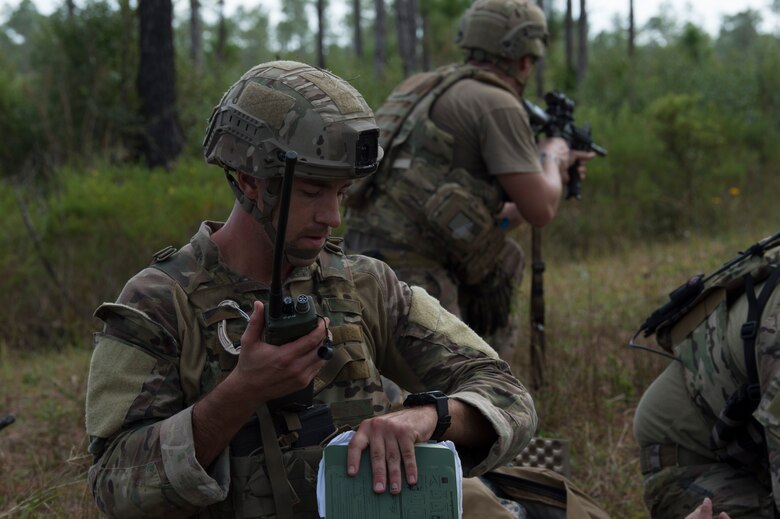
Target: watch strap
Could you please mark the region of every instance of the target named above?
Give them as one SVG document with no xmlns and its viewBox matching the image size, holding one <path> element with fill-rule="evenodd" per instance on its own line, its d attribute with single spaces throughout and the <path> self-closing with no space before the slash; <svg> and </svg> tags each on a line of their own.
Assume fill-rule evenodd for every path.
<svg viewBox="0 0 780 519">
<path fill-rule="evenodd" d="M 431 441 L 439 441 L 441 437 L 451 424 L 451 416 L 449 415 L 448 402 L 449 398 L 442 391 L 432 391 L 428 392 L 410 394 L 403 403 L 404 407 L 415 407 L 433 404 L 436 410 L 438 418 L 436 426 L 430 438 Z"/>
</svg>

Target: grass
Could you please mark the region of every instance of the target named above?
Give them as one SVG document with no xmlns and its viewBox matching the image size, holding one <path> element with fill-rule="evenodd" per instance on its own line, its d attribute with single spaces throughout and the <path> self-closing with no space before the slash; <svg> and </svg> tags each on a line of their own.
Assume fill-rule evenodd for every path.
<svg viewBox="0 0 780 519">
<path fill-rule="evenodd" d="M 66 517 L 90 518 L 99 516 L 87 488 L 85 476 L 92 458 L 85 451 L 87 444 L 84 431 L 84 403 L 90 351 L 85 348 L 72 348 L 57 352 L 33 355 L 11 354 L 2 348 L 0 414 L 13 413 L 17 421 L 0 432 L 0 506 L 0 518 Z"/>
<path fill-rule="evenodd" d="M 572 479 L 612 515 L 621 518 L 647 517 L 641 498 L 641 480 L 632 433 L 632 417 L 643 390 L 667 364 L 666 359 L 625 346 L 639 324 L 655 307 L 664 302 L 667 293 L 694 273 L 713 270 L 737 252 L 774 231 L 769 223 L 751 228 L 749 236 L 737 230 L 717 239 L 693 236 L 682 242 L 644 245 L 610 252 L 593 252 L 578 261 L 546 259 L 545 288 L 547 328 L 546 385 L 533 392 L 540 420 L 539 435 L 569 439 L 572 452 Z M 90 351 L 83 347 L 67 348 L 61 351 L 35 354 L 7 351 L 0 343 L 1 379 L 0 413 L 15 412 L 18 421 L 0 432 L 0 517 L 98 517 L 85 483 L 89 462 L 83 428 L 84 400 Z M 529 381 L 527 337 L 523 338 L 515 360 L 515 372 L 523 381 Z M 523 281 L 519 311 L 527 317 L 530 276 Z"/>
</svg>

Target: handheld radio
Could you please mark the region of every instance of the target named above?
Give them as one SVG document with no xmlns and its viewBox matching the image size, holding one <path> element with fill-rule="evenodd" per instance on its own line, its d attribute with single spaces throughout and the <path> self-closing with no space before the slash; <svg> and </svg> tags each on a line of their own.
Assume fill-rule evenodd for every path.
<svg viewBox="0 0 780 519">
<path fill-rule="evenodd" d="M 316 312 L 314 301 L 311 295 L 299 295 L 293 299 L 290 295 L 285 296 L 282 289 L 281 270 L 284 257 L 285 238 L 295 166 L 297 161 L 297 153 L 289 150 L 285 155 L 285 168 L 280 197 L 279 217 L 276 232 L 269 302 L 265 309 L 265 324 L 264 339 L 267 343 L 279 346 L 293 341 L 307 334 L 317 327 L 319 317 Z M 301 409 L 311 405 L 313 396 L 313 382 L 302 390 L 269 402 L 269 407 L 276 409 L 286 408 Z M 332 341 L 328 337 L 317 352 L 320 357 L 327 360 L 332 357 L 333 351 Z"/>
</svg>

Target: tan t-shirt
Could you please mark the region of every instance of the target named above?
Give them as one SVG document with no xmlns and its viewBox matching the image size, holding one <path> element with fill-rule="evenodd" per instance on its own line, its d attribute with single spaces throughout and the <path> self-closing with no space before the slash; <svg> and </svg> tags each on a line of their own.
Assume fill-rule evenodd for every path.
<svg viewBox="0 0 780 519">
<path fill-rule="evenodd" d="M 441 129 L 454 136 L 453 157 L 453 166 L 462 167 L 479 178 L 487 181 L 490 175 L 498 175 L 508 173 L 538 173 L 542 171 L 528 116 L 518 96 L 499 87 L 473 79 L 464 79 L 456 83 L 441 95 L 431 110 L 431 120 Z"/>
</svg>

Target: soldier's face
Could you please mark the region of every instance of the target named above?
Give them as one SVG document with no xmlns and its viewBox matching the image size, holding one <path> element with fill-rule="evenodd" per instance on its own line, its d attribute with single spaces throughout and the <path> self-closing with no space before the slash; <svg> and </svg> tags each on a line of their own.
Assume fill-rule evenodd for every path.
<svg viewBox="0 0 780 519">
<path fill-rule="evenodd" d="M 338 227 L 341 222 L 340 205 L 351 182 L 347 180 L 335 180 L 331 181 L 308 179 L 296 179 L 293 183 L 289 217 L 286 235 L 286 256 L 291 263 L 296 266 L 305 266 L 311 264 L 320 252 L 332 229 Z"/>
</svg>

